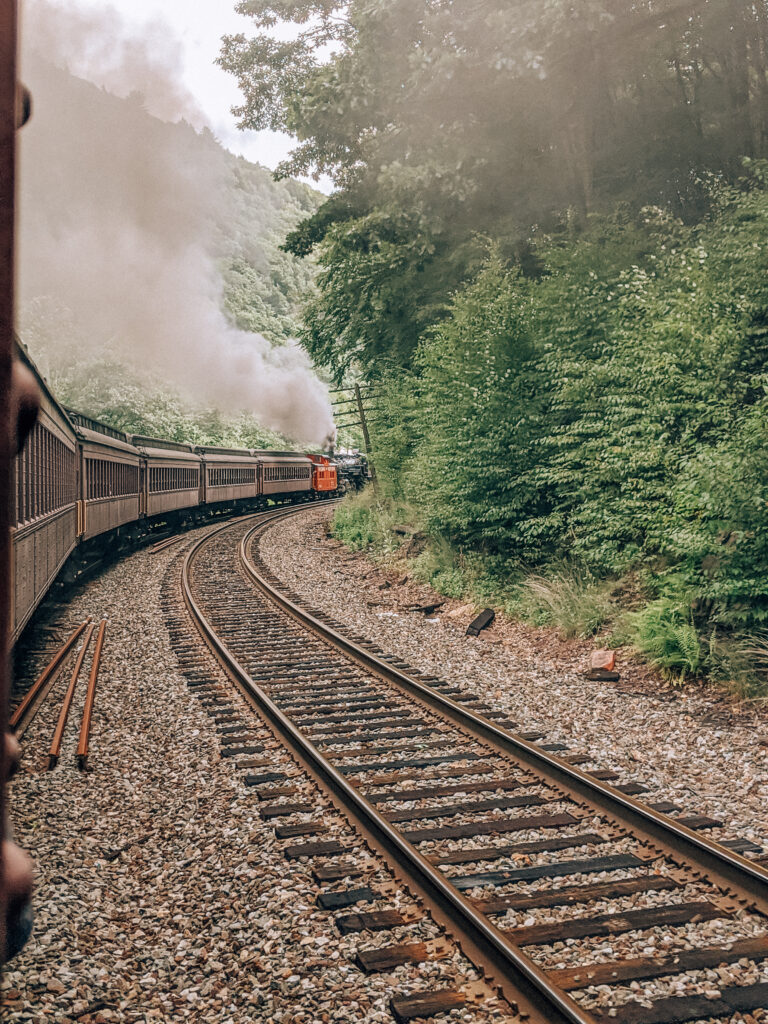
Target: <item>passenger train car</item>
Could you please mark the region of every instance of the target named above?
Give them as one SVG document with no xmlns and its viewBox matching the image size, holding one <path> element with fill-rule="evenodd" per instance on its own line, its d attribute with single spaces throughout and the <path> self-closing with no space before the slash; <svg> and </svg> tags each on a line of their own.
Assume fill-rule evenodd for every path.
<svg viewBox="0 0 768 1024">
<path fill-rule="evenodd" d="M 230 511 L 257 509 L 271 503 L 304 501 L 340 494 L 348 482 L 328 456 L 196 446 L 122 432 L 59 405 L 22 346 L 17 346 L 17 354 L 37 378 L 42 398 L 38 420 L 14 466 L 12 522 L 12 540 L 15 566 L 12 641 L 16 640 L 62 568 L 74 577 L 82 563 L 108 549 L 115 550 L 158 529 L 178 529 Z"/>
</svg>

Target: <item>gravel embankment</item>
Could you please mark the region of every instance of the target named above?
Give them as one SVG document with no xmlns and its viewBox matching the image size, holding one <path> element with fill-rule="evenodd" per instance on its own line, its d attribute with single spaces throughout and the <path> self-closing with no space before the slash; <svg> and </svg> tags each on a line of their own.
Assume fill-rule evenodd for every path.
<svg viewBox="0 0 768 1024">
<path fill-rule="evenodd" d="M 408 610 L 410 605 L 440 600 L 427 588 L 381 570 L 327 536 L 328 509 L 318 509 L 273 526 L 261 540 L 259 551 L 270 571 L 310 603 L 417 668 L 461 686 L 513 717 L 522 730 L 540 730 L 549 742 L 563 742 L 571 751 L 589 753 L 596 767 L 612 769 L 649 787 L 641 800 L 672 800 L 691 813 L 707 814 L 723 822 L 724 829 L 709 833 L 717 838 L 744 837 L 768 848 L 768 723 L 761 713 L 748 707 L 736 710 L 713 693 L 664 690 L 656 694 L 641 670 L 619 665 L 623 677 L 619 686 L 586 681 L 572 652 L 562 652 L 550 642 L 537 646 L 535 633 L 500 622 L 474 640 L 463 635 L 474 611 L 449 600 L 431 618 Z"/>
<path fill-rule="evenodd" d="M 162 607 L 163 578 L 181 548 L 155 554 L 142 551 L 81 590 L 66 611 L 65 624 L 108 616 L 109 622 L 92 729 L 90 773 L 77 772 L 74 755 L 85 687 L 82 679 L 57 769 L 45 771 L 46 753 L 60 703 L 54 693 L 27 732 L 22 770 L 12 786 L 13 819 L 18 841 L 34 855 L 38 866 L 34 937 L 2 978 L 3 1020 L 10 1022 L 222 1022 L 390 1022 L 388 1000 L 393 994 L 476 984 L 478 975 L 449 942 L 445 959 L 402 967 L 389 974 L 365 976 L 352 963 L 357 950 L 404 941 L 442 941 L 440 931 L 355 838 L 346 824 L 258 722 L 253 728 L 275 764 L 299 790 L 298 800 L 309 800 L 330 830 L 327 838 L 342 837 L 352 846 L 348 860 L 365 866 L 366 882 L 386 895 L 365 910 L 398 907 L 412 924 L 387 932 L 340 937 L 331 926 L 333 915 L 316 907 L 317 887 L 306 860 L 288 861 L 270 823 L 260 818 L 255 793 L 247 788 L 234 758 L 221 758 L 216 726 L 184 683 L 165 622 Z M 452 1019 L 481 1024 L 505 1017 L 494 1000 L 453 1012 Z M 280 819 L 291 824 L 308 819 L 303 814 Z M 69 676 L 65 673 L 56 690 L 60 697 Z"/>
</svg>

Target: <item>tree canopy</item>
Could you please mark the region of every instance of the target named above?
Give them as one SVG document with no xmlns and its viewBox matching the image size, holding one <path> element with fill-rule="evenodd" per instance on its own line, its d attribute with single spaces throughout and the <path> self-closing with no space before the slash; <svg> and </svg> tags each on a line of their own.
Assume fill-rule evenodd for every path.
<svg viewBox="0 0 768 1024">
<path fill-rule="evenodd" d="M 300 255 L 315 250 L 321 267 L 319 296 L 307 313 L 304 340 L 312 355 L 341 375 L 353 361 L 373 376 L 385 365 L 409 365 L 424 330 L 446 316 L 451 294 L 476 274 L 489 237 L 530 276 L 541 271 L 530 244 L 542 233 L 581 229 L 590 215 L 622 200 L 638 208 L 655 201 L 690 223 L 699 219 L 706 206 L 705 171 L 733 178 L 743 157 L 765 155 L 768 124 L 768 4 L 763 0 L 527 0 L 287 0 L 242 0 L 237 9 L 254 20 L 255 35 L 226 36 L 219 63 L 237 77 L 245 99 L 238 111 L 242 128 L 273 128 L 294 134 L 299 143 L 280 174 L 330 174 L 338 191 L 287 238 L 287 249 Z M 296 30 L 288 42 L 277 38 L 272 29 L 280 21 Z"/>
</svg>

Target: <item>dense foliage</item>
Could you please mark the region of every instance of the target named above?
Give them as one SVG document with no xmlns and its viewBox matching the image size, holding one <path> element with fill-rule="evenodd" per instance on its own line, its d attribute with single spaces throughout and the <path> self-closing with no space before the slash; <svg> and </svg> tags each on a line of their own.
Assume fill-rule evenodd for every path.
<svg viewBox="0 0 768 1024">
<path fill-rule="evenodd" d="M 531 231 L 583 226 L 590 214 L 627 199 L 637 207 L 656 202 L 691 223 L 700 218 L 708 200 L 699 173 L 706 170 L 733 176 L 742 157 L 766 155 L 768 119 L 768 6 L 764 0 L 580 0 L 331 0 L 239 0 L 238 10 L 252 18 L 257 35 L 226 38 L 220 63 L 238 77 L 245 99 L 239 111 L 243 128 L 278 128 L 295 134 L 300 143 L 283 171 L 331 173 L 339 191 L 288 238 L 288 248 L 298 253 L 316 250 L 321 267 L 319 296 L 308 312 L 304 337 L 313 356 L 340 374 L 357 359 L 373 375 L 389 364 L 408 366 L 426 329 L 446 315 L 451 293 L 475 275 L 482 255 L 478 234 L 497 238 L 529 274 L 537 273 L 536 259 L 529 251 Z M 278 19 L 294 23 L 298 31 L 286 42 L 270 32 Z"/>
<path fill-rule="evenodd" d="M 376 463 L 387 500 L 451 546 L 453 565 L 465 568 L 464 588 L 472 589 L 472 569 L 495 580 L 494 597 L 520 603 L 520 582 L 534 570 L 558 576 L 560 593 L 567 584 L 560 566 L 576 563 L 585 580 L 633 578 L 633 591 L 651 603 L 636 615 L 630 632 L 664 667 L 696 671 L 706 654 L 698 641 L 764 629 L 768 620 L 768 192 L 755 177 L 740 189 L 713 185 L 713 214 L 690 228 L 650 207 L 634 217 L 596 219 L 576 243 L 543 239 L 538 250 L 544 274 L 533 282 L 492 252 L 478 278 L 454 298 L 449 317 L 425 337 L 412 372 L 399 372 L 387 380 L 374 427 Z M 585 600 L 588 584 L 574 601 Z"/>
<path fill-rule="evenodd" d="M 227 38 L 220 61 L 242 85 L 242 126 L 288 130 L 300 141 L 282 172 L 329 173 L 338 190 L 288 236 L 285 247 L 299 256 L 314 253 L 320 267 L 317 295 L 306 311 L 303 338 L 314 357 L 341 378 L 351 366 L 381 392 L 372 428 L 379 490 L 351 503 L 336 516 L 340 536 L 390 551 L 397 519 L 420 524 L 432 541 L 413 568 L 449 593 L 503 603 L 537 621 L 560 621 L 571 633 L 594 631 L 623 604 L 635 610 L 616 627 L 671 673 L 711 670 L 743 681 L 768 666 L 761 632 L 768 621 L 768 288 L 766 243 L 768 224 L 768 4 L 763 0 L 584 0 L 521 0 L 241 0 L 237 9 L 253 18 L 256 36 Z M 294 23 L 294 34 L 271 32 L 278 21 Z"/>
</svg>

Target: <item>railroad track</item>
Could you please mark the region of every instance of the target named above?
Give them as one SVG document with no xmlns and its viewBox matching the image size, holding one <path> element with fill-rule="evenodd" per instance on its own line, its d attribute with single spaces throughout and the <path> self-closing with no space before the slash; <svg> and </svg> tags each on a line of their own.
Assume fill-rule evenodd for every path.
<svg viewBox="0 0 768 1024">
<path fill-rule="evenodd" d="M 385 657 L 321 613 L 300 607 L 258 561 L 259 533 L 293 511 L 279 511 L 220 528 L 193 546 L 185 556 L 181 577 L 185 604 L 199 632 L 230 680 L 334 802 L 373 851 L 381 855 L 508 1001 L 514 1019 L 545 1022 L 668 1024 L 675 1022 L 768 1020 L 768 868 L 739 854 L 749 843 L 718 844 L 704 835 L 718 823 L 666 803 L 647 806 L 633 797 L 638 788 L 605 772 L 579 769 L 590 757 L 557 756 L 507 719 L 457 689 Z M 314 802 L 299 801 L 285 776 L 258 758 L 241 762 L 259 800 L 262 817 L 276 822 L 277 837 L 292 841 L 285 855 L 308 857 L 320 885 L 319 905 L 355 910 L 336 919 L 339 930 L 369 934 L 405 925 L 395 909 L 366 913 L 365 902 L 377 898 L 348 859 L 344 845 L 326 839 L 327 827 Z M 428 960 L 433 953 L 423 943 L 402 941 L 365 950 L 362 938 L 357 963 L 364 971 L 386 971 Z M 397 1020 L 425 1017 L 463 1003 L 461 991 L 443 991 L 392 1000 Z M 218 684 L 194 670 L 188 679 L 224 731 L 232 705 Z M 246 745 L 228 750 L 249 760 L 257 750 Z"/>
</svg>

